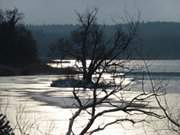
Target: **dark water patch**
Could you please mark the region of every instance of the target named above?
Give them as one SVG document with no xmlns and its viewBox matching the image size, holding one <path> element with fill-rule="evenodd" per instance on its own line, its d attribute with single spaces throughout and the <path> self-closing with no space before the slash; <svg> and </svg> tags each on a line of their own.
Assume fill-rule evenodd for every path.
<svg viewBox="0 0 180 135">
<path fill-rule="evenodd" d="M 180 80 L 180 72 L 152 72 L 148 73 L 142 72 L 131 72 L 129 73 L 125 73 L 127 77 L 135 78 L 136 79 L 141 80 L 143 79 L 148 80 L 152 79 L 150 80 Z"/>
</svg>

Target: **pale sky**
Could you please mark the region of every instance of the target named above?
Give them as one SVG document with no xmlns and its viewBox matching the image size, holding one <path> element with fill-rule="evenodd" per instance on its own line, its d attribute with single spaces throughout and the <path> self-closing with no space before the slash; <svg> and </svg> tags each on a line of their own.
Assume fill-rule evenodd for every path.
<svg viewBox="0 0 180 135">
<path fill-rule="evenodd" d="M 136 19 L 140 11 L 141 21 L 173 21 L 180 22 L 180 0 L 0 0 L 0 9 L 11 9 L 15 7 L 25 14 L 24 22 L 28 24 L 73 24 L 77 23 L 76 16 L 74 12 L 75 10 L 81 13 L 85 12 L 88 9 L 97 8 L 99 9 L 98 16 L 100 23 L 112 23 L 121 21 L 123 19 L 120 17 L 130 16 L 134 16 Z"/>
</svg>

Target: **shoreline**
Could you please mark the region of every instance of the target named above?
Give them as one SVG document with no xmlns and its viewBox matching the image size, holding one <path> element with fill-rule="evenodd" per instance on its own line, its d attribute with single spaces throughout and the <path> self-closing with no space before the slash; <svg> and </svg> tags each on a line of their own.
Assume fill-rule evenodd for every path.
<svg viewBox="0 0 180 135">
<path fill-rule="evenodd" d="M 79 72 L 75 70 L 76 69 L 72 67 L 58 68 L 51 67 L 45 64 L 33 64 L 28 66 L 22 67 L 16 67 L 4 65 L 0 65 L 0 77 L 3 76 L 20 76 L 37 75 L 53 75 L 74 74 L 78 74 Z"/>
</svg>

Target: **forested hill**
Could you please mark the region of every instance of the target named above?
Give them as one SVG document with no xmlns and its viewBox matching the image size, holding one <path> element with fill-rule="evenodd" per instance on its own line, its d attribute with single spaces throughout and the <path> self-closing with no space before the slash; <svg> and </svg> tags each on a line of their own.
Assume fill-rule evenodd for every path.
<svg viewBox="0 0 180 135">
<path fill-rule="evenodd" d="M 180 23 L 163 23 L 157 22 L 159 23 L 147 23 L 141 24 L 140 28 L 139 29 L 139 36 L 142 40 L 142 47 L 143 53 L 146 58 L 165 59 L 180 59 Z"/>
<path fill-rule="evenodd" d="M 134 53 L 134 58 L 139 58 L 144 57 L 150 59 L 180 59 L 180 23 L 162 22 L 152 22 L 148 23 L 142 23 L 139 25 L 138 32 L 138 42 L 136 42 L 138 50 L 138 54 Z M 75 25 L 41 25 L 39 26 L 31 25 L 26 26 L 31 30 L 33 34 L 35 39 L 37 40 L 39 52 L 40 56 L 43 57 L 48 55 L 48 46 L 56 42 L 58 39 L 63 38 L 68 38 L 71 32 L 77 28 L 79 26 Z M 111 26 L 107 26 L 106 29 L 107 33 L 110 33 L 118 27 L 117 25 L 113 25 Z"/>
</svg>

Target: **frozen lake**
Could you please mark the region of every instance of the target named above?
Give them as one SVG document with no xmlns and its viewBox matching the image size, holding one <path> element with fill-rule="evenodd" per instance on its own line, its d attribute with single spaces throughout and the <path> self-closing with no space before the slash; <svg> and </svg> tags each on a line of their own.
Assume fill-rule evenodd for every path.
<svg viewBox="0 0 180 135">
<path fill-rule="evenodd" d="M 18 120 L 20 124 L 27 123 L 29 124 L 29 128 L 33 122 L 34 124 L 32 130 L 28 133 L 35 135 L 45 134 L 46 131 L 53 135 L 63 135 L 67 132 L 68 121 L 75 109 L 72 105 L 74 101 L 72 97 L 72 88 L 58 88 L 50 87 L 51 82 L 57 79 L 65 77 L 61 75 L 41 75 L 39 76 L 26 76 L 0 77 L 0 93 L 1 107 L 1 111 L 6 113 L 12 122 L 13 126 Z M 150 70 L 153 72 L 161 72 L 161 74 L 154 76 L 156 79 L 159 78 L 168 84 L 167 89 L 168 94 L 167 97 L 168 104 L 171 106 L 175 113 L 178 113 L 180 106 L 178 104 L 180 101 L 180 90 L 179 86 L 180 82 L 180 77 L 178 73 L 179 71 L 180 63 L 179 59 L 174 61 L 150 61 L 148 62 Z M 128 123 L 125 123 L 124 126 L 120 125 L 114 125 L 99 133 L 96 134 L 101 135 L 117 135 L 121 134 L 130 135 L 146 135 L 144 134 L 150 135 L 155 133 L 156 128 L 160 128 L 164 125 L 159 126 L 158 120 L 150 124 L 139 124 L 132 126 Z M 106 116 L 102 119 L 98 120 L 98 123 L 102 123 L 113 118 L 114 117 L 118 117 L 124 115 L 119 113 L 114 113 L 116 114 Z M 83 116 L 79 121 L 79 125 L 76 125 L 77 130 L 80 129 L 83 124 L 83 120 L 87 116 Z M 133 61 L 130 65 L 137 66 L 141 66 L 143 62 L 141 61 Z M 171 73 L 177 72 L 177 74 L 169 75 L 170 74 L 163 75 L 162 72 L 166 72 Z M 139 91 L 134 91 L 128 94 L 135 93 Z M 162 134 L 166 134 L 163 130 Z M 139 85 L 137 81 L 137 87 Z M 174 109 L 174 104 L 176 106 Z"/>
</svg>

